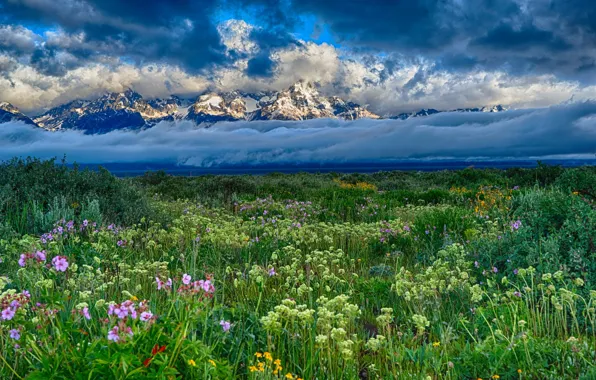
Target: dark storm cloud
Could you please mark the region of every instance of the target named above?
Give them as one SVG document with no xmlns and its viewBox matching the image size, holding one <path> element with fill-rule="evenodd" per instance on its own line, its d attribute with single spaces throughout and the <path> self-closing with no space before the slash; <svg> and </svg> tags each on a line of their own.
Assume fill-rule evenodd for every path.
<svg viewBox="0 0 596 380">
<path fill-rule="evenodd" d="M 71 160 L 90 163 L 125 162 L 156 162 L 179 163 L 198 166 L 213 166 L 225 164 L 305 163 L 320 162 L 374 162 L 401 159 L 448 158 L 481 158 L 488 159 L 511 158 L 536 158 L 554 156 L 575 156 L 592 157 L 596 151 L 596 102 L 585 102 L 540 109 L 517 110 L 499 113 L 442 113 L 427 117 L 404 120 L 379 120 L 361 119 L 354 121 L 319 119 L 299 122 L 265 121 L 217 123 L 209 129 L 198 127 L 190 122 L 163 122 L 152 128 L 140 131 L 116 131 L 101 135 L 86 135 L 77 131 L 49 132 L 20 123 L 8 123 L 0 125 L 0 160 L 29 155 L 44 158 L 67 156 Z"/>
<path fill-rule="evenodd" d="M 571 45 L 564 41 L 559 37 L 555 36 L 552 31 L 541 30 L 532 25 L 526 25 L 515 31 L 511 25 L 501 24 L 495 28 L 491 30 L 484 36 L 474 40 L 470 44 L 480 46 L 492 49 L 507 50 L 518 50 L 531 49 L 537 47 L 545 48 L 551 51 L 562 51 L 570 49 Z"/>
<path fill-rule="evenodd" d="M 5 15 L 5 22 L 14 24 L 23 23 L 42 23 L 48 27 L 59 27 L 72 35 L 82 33 L 83 39 L 77 50 L 64 49 L 69 53 L 83 59 L 89 59 L 98 53 L 114 56 L 122 56 L 138 63 L 151 62 L 165 62 L 179 65 L 190 71 L 196 71 L 212 65 L 225 63 L 226 59 L 219 35 L 210 18 L 218 3 L 213 1 L 181 0 L 129 0 L 125 1 L 107 0 L 67 0 L 58 2 L 53 0 L 4 0 L 2 9 Z M 56 52 L 51 50 L 45 51 L 37 50 L 33 58 L 35 63 L 54 57 Z M 55 65 L 49 72 L 60 73 L 60 67 Z M 96 51 L 93 46 L 103 46 L 102 51 Z"/>
<path fill-rule="evenodd" d="M 247 67 L 245 71 L 249 76 L 262 77 L 268 77 L 272 76 L 275 72 L 276 63 L 272 59 L 269 54 L 265 54 L 261 53 L 256 56 L 248 61 Z"/>
<path fill-rule="evenodd" d="M 109 56 L 140 64 L 159 62 L 178 65 L 193 73 L 215 66 L 225 66 L 239 58 L 249 58 L 246 74 L 261 77 L 275 75 L 276 62 L 269 57 L 278 49 L 298 44 L 294 33 L 301 30 L 305 16 L 316 18 L 315 29 L 324 25 L 339 45 L 359 54 L 381 54 L 420 57 L 436 63 L 436 68 L 448 71 L 503 70 L 516 75 L 550 73 L 565 79 L 579 79 L 585 82 L 593 81 L 596 65 L 596 1 L 588 0 L 335 0 L 83 0 L 0 0 L 0 22 L 13 28 L 32 24 L 61 29 L 68 36 L 82 36 L 76 44 L 39 46 L 39 41 L 33 44 L 14 33 L 0 41 L 0 49 L 34 56 L 32 63 L 45 73 L 60 75 L 73 67 L 96 61 L 98 56 Z M 227 52 L 212 20 L 225 18 L 246 18 L 258 26 L 252 30 L 250 38 L 259 48 L 258 56 L 242 56 L 242 52 Z M 381 82 L 391 75 L 393 69 L 389 63 L 382 74 Z"/>
<path fill-rule="evenodd" d="M 276 49 L 288 47 L 289 45 L 298 46 L 302 44 L 285 30 L 277 28 L 277 30 L 268 30 L 260 28 L 251 30 L 250 39 L 258 45 L 260 52 L 249 60 L 246 72 L 249 76 L 262 77 L 270 77 L 274 75 L 277 62 L 272 58 L 272 54 Z"/>
<path fill-rule="evenodd" d="M 422 0 L 415 1 L 331 0 L 301 0 L 293 2 L 295 11 L 314 15 L 327 26 L 340 42 L 355 48 L 406 54 L 420 54 L 436 61 L 441 69 L 452 70 L 471 70 L 477 68 L 505 70 L 513 74 L 540 73 L 551 73 L 569 78 L 582 78 L 582 72 L 591 72 L 596 42 L 596 1 L 590 0 Z M 581 63 L 581 54 L 588 55 L 590 59 L 587 65 Z"/>
</svg>

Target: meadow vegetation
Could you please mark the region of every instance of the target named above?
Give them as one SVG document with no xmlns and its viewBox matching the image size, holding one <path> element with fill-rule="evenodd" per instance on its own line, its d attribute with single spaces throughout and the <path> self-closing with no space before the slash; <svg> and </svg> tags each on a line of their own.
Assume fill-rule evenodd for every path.
<svg viewBox="0 0 596 380">
<path fill-rule="evenodd" d="M 17 159 L 0 164 L 0 379 L 578 379 L 596 379 L 596 167 L 566 169 L 543 165 L 530 169 L 444 171 L 440 172 L 383 172 L 372 174 L 273 174 L 262 176 L 223 176 L 175 177 L 158 172 L 120 180 L 106 171 L 93 172 L 48 161 Z"/>
</svg>

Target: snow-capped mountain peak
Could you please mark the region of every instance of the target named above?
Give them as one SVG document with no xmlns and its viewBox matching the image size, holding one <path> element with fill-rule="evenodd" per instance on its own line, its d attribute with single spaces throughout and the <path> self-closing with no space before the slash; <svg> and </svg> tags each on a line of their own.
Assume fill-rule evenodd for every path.
<svg viewBox="0 0 596 380">
<path fill-rule="evenodd" d="M 0 102 L 0 122 L 19 119 L 52 131 L 63 129 L 75 129 L 91 133 L 103 133 L 118 129 L 134 129 L 150 127 L 163 120 L 189 120 L 207 127 L 219 121 L 256 120 L 303 120 L 321 118 L 352 120 L 363 118 L 379 119 L 379 116 L 369 111 L 363 106 L 336 96 L 327 97 L 321 94 L 316 83 L 301 80 L 281 91 L 249 93 L 239 91 L 225 92 L 209 91 L 192 100 L 172 96 L 164 99 L 145 99 L 130 87 L 120 92 L 107 92 L 95 99 L 87 100 L 75 100 L 49 110 L 32 121 L 7 102 Z M 403 113 L 391 118 L 404 120 L 409 118 L 427 116 L 442 112 L 431 108 L 409 113 Z M 456 109 L 448 112 L 501 112 L 507 110 L 502 105 L 496 105 L 477 108 Z"/>
<path fill-rule="evenodd" d="M 21 112 L 18 108 L 7 102 L 0 102 L 0 123 L 3 123 L 11 121 L 19 121 L 23 122 L 27 124 L 35 125 L 35 123 L 28 117 Z"/>
</svg>

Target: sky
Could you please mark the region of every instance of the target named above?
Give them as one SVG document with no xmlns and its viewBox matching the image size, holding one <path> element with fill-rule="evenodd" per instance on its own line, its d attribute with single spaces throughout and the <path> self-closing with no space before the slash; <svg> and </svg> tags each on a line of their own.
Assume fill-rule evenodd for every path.
<svg viewBox="0 0 596 380">
<path fill-rule="evenodd" d="M 207 90 L 280 90 L 300 79 L 318 82 L 323 94 L 339 96 L 367 106 L 371 111 L 384 116 L 430 108 L 441 110 L 499 104 L 518 109 L 532 109 L 596 98 L 596 1 L 584 0 L 271 0 L 0 0 L 0 101 L 8 101 L 31 116 L 76 98 L 93 98 L 105 92 L 132 88 L 147 98 L 173 95 L 194 96 Z"/>
</svg>

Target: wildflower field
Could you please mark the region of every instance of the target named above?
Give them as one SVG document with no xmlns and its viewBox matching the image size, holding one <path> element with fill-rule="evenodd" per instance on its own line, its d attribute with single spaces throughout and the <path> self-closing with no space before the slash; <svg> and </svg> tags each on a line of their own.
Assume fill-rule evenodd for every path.
<svg viewBox="0 0 596 380">
<path fill-rule="evenodd" d="M 592 379 L 596 379 L 596 167 L 566 169 L 542 165 L 532 169 L 442 171 L 433 173 L 385 172 L 367 175 L 316 174 L 178 177 L 153 172 L 137 178 L 117 179 L 103 169 L 96 173 L 38 160 L 15 160 L 0 164 L 0 379 Z"/>
</svg>

